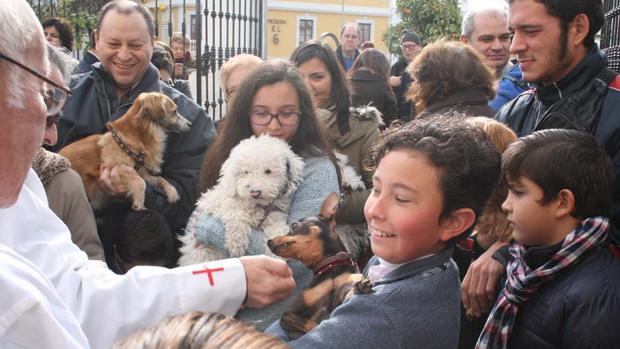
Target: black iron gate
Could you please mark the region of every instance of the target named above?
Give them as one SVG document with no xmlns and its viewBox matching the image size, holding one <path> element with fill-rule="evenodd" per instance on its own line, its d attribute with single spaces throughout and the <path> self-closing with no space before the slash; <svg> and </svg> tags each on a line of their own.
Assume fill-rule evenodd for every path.
<svg viewBox="0 0 620 349">
<path fill-rule="evenodd" d="M 620 72 L 620 0 L 604 0 L 603 3 L 605 14 L 605 24 L 601 32 L 601 37 L 600 44 L 601 48 L 605 50 L 607 54 L 609 62 L 609 68 L 616 72 Z"/>
<path fill-rule="evenodd" d="M 263 46 L 264 0 L 204 0 L 203 18 L 197 21 L 197 26 L 205 29 L 199 32 L 197 43 L 203 40 L 201 35 L 205 35 L 204 40 L 204 49 L 197 44 L 196 49 L 197 62 L 196 79 L 196 100 L 202 100 L 202 92 L 204 87 L 205 98 L 203 104 L 215 121 L 221 118 L 225 112 L 223 95 L 219 85 L 219 71 L 223 63 L 237 54 L 245 53 L 263 57 Z M 196 0 L 197 16 L 199 7 L 200 0 Z"/>
<path fill-rule="evenodd" d="M 263 44 L 264 0 L 138 0 L 150 9 L 156 22 L 156 37 L 169 40 L 174 32 L 181 32 L 183 37 L 190 36 L 191 45 L 196 61 L 195 77 L 190 82 L 195 88 L 195 101 L 207 110 L 214 120 L 221 118 L 226 110 L 226 104 L 219 86 L 219 71 L 223 63 L 237 54 L 246 53 L 264 57 Z M 41 20 L 51 17 L 58 17 L 68 20 L 73 26 L 77 49 L 74 55 L 79 59 L 82 51 L 88 48 L 87 42 L 81 42 L 83 36 L 95 27 L 96 15 L 101 7 L 110 0 L 27 0 Z M 173 23 L 172 7 L 177 8 L 177 16 L 181 17 L 180 24 Z M 163 12 L 167 13 L 167 22 L 163 22 Z M 159 31 L 161 23 L 166 30 Z M 193 5 L 193 9 L 188 9 L 188 5 Z M 186 18 L 192 18 L 189 24 Z M 159 10 L 161 5 L 166 10 Z"/>
</svg>

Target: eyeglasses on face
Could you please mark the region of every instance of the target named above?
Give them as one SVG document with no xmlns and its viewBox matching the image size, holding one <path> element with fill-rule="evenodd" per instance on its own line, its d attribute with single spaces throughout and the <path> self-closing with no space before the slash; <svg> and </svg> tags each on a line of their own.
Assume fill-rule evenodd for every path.
<svg viewBox="0 0 620 349">
<path fill-rule="evenodd" d="M 59 84 L 53 81 L 47 77 L 24 65 L 13 59 L 1 53 L 0 54 L 0 58 L 16 65 L 38 78 L 44 82 L 44 88 L 42 93 L 47 109 L 47 116 L 58 114 L 64 105 L 64 103 L 69 95 L 71 95 L 71 91 L 66 87 Z"/>
<path fill-rule="evenodd" d="M 412 50 L 417 48 L 421 46 L 415 43 L 404 43 L 406 44 L 401 44 L 401 48 L 404 50 Z"/>
<path fill-rule="evenodd" d="M 264 126 L 270 124 L 273 118 L 275 118 L 281 126 L 296 126 L 300 119 L 301 113 L 293 111 L 284 111 L 276 113 L 271 113 L 267 111 L 263 110 L 254 110 L 250 112 L 250 122 L 255 125 L 260 126 Z"/>
</svg>

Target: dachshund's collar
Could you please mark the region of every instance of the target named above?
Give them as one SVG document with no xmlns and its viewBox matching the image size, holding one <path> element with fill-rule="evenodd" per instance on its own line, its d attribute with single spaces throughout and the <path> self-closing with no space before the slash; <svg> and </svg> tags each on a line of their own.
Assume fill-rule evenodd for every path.
<svg viewBox="0 0 620 349">
<path fill-rule="evenodd" d="M 349 253 L 345 252 L 339 252 L 335 255 L 327 257 L 317 264 L 313 269 L 313 273 L 315 277 L 319 276 L 332 270 L 337 266 L 342 265 L 350 265 L 359 272 L 358 264 L 353 260 L 353 256 Z"/>
<path fill-rule="evenodd" d="M 119 146 L 134 162 L 134 168 L 137 172 L 140 168 L 144 168 L 150 175 L 155 176 L 158 174 L 156 172 L 146 167 L 145 160 L 145 154 L 142 152 L 136 152 L 131 149 L 127 144 L 123 142 L 119 135 L 118 136 L 117 130 L 109 125 L 107 125 L 107 128 L 110 132 L 114 140 Z"/>
</svg>

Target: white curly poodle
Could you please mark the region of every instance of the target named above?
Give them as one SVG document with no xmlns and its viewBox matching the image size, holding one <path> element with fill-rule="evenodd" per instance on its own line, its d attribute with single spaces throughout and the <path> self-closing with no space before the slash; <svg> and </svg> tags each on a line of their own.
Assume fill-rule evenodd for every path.
<svg viewBox="0 0 620 349">
<path fill-rule="evenodd" d="M 288 233 L 287 219 L 292 196 L 302 179 L 304 163 L 301 157 L 295 154 L 286 142 L 280 139 L 266 135 L 257 137 L 253 136 L 240 142 L 231 152 L 227 160 L 223 163 L 217 185 L 206 192 L 198 199 L 197 206 L 189 219 L 185 235 L 181 239 L 182 243 L 180 265 L 186 265 L 224 258 L 223 249 L 232 257 L 238 257 L 246 254 L 252 228 L 260 228 L 268 239 Z M 206 227 L 198 222 L 205 215 L 210 215 L 220 220 L 224 227 L 223 247 L 200 243 L 195 235 L 206 236 L 214 232 L 199 231 Z M 265 243 L 265 254 L 269 251 Z"/>
</svg>

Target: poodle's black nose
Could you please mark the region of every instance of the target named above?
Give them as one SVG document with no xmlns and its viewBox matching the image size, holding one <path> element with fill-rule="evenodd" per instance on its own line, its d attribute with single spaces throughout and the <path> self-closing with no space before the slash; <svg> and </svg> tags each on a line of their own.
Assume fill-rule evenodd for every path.
<svg viewBox="0 0 620 349">
<path fill-rule="evenodd" d="M 270 238 L 268 241 L 267 239 L 267 244 L 270 249 L 273 245 L 273 242 Z"/>
<path fill-rule="evenodd" d="M 297 230 L 297 228 L 298 228 L 300 224 L 297 222 L 295 222 L 291 224 L 291 230 Z"/>
<path fill-rule="evenodd" d="M 261 191 L 259 190 L 251 190 L 250 193 L 251 196 L 256 199 L 260 197 L 261 195 Z"/>
</svg>

